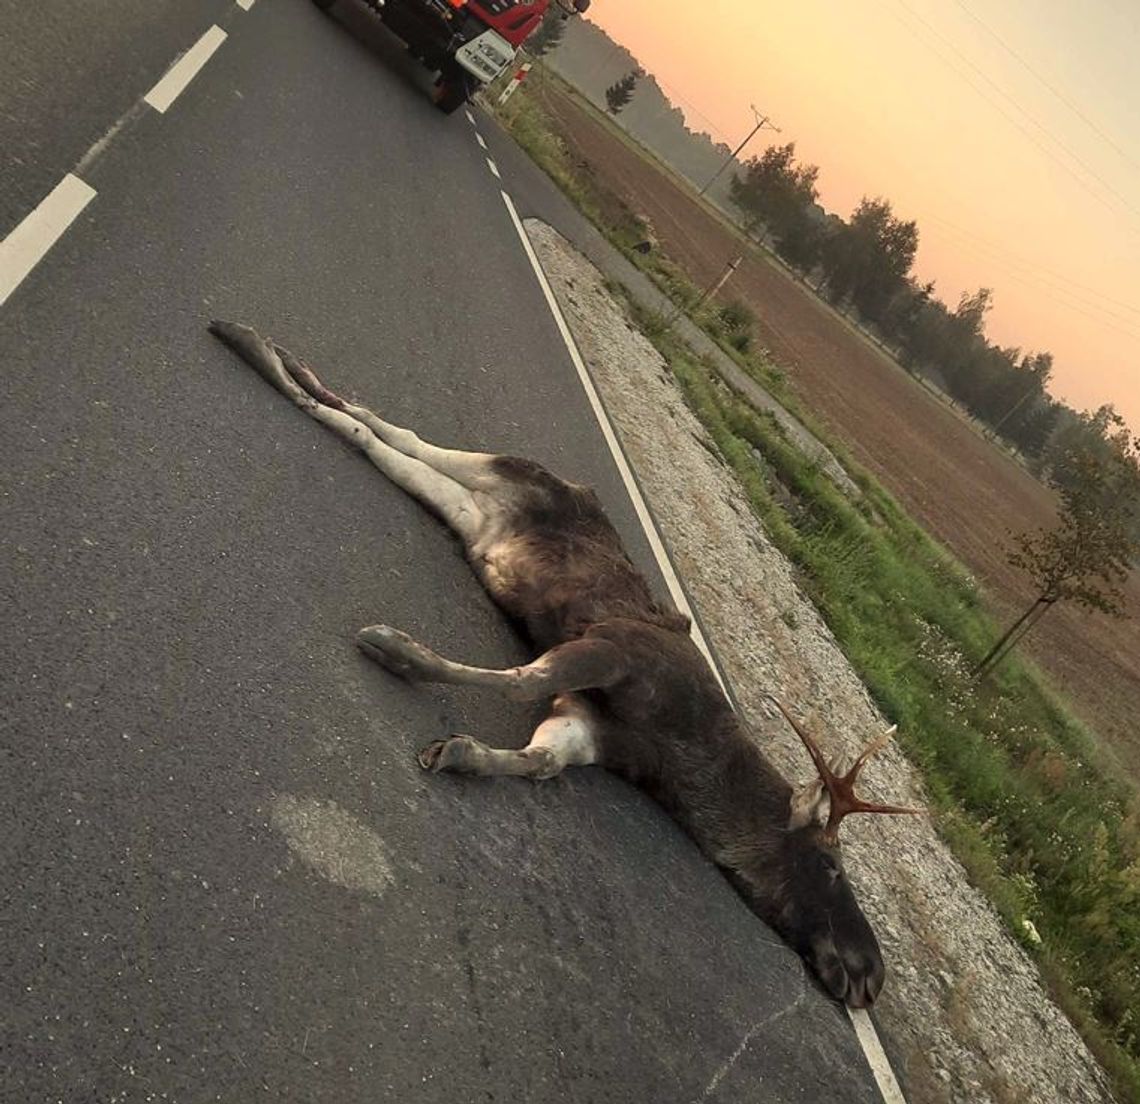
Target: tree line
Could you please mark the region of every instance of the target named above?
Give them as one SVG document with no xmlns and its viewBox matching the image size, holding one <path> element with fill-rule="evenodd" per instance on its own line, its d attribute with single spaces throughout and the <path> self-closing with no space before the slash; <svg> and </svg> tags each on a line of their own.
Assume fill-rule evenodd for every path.
<svg viewBox="0 0 1140 1104">
<path fill-rule="evenodd" d="M 935 379 L 994 435 L 1015 446 L 1058 491 L 1058 516 L 1053 528 L 1016 536 L 1006 558 L 1032 581 L 1036 599 L 996 642 L 976 668 L 979 675 L 989 672 L 1049 609 L 1062 600 L 1115 616 L 1124 615 L 1123 583 L 1140 551 L 1140 442 L 1131 437 L 1122 417 L 1108 404 L 1093 412 L 1078 412 L 1051 396 L 1047 388 L 1055 365 L 1052 354 L 998 346 L 985 337 L 985 320 L 994 300 L 989 287 L 963 294 L 953 309 L 935 296 L 933 282 L 920 283 L 912 272 L 920 236 L 916 222 L 897 218 L 888 199 L 864 197 L 848 220 L 826 212 L 818 205 L 818 167 L 797 162 L 794 143 L 773 147 L 746 162 L 730 183 L 730 195 L 751 233 L 764 236 L 786 262 L 835 305 L 851 309 L 890 346 L 906 369 Z"/>
<path fill-rule="evenodd" d="M 865 197 L 847 221 L 818 206 L 818 167 L 797 162 L 794 143 L 787 143 L 746 162 L 730 183 L 730 195 L 751 232 L 764 234 L 782 258 L 834 304 L 850 308 L 895 351 L 906 369 L 931 376 L 993 433 L 1017 448 L 1047 475 L 1073 452 L 1074 437 L 1088 438 L 1090 447 L 1121 423 L 1111 406 L 1093 415 L 1080 414 L 1052 397 L 1047 389 L 1053 368 L 1052 354 L 999 346 L 986 339 L 983 325 L 992 305 L 992 291 L 986 287 L 963 295 L 953 308 L 936 297 L 933 283 L 922 283 L 911 273 L 920 237 L 916 222 L 897 218 L 888 199 Z"/>
</svg>

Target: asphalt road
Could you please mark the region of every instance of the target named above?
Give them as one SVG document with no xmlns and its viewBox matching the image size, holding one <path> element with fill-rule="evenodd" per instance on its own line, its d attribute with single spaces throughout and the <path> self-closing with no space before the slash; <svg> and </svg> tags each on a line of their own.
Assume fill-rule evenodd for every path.
<svg viewBox="0 0 1140 1104">
<path fill-rule="evenodd" d="M 0 597 L 5 619 L 0 641 L 0 1100 L 177 1101 L 870 1101 L 876 1093 L 847 1020 L 658 808 L 614 778 L 589 768 L 541 785 L 423 776 L 413 750 L 453 730 L 519 746 L 536 715 L 470 691 L 408 687 L 382 674 L 351 646 L 358 626 L 386 620 L 458 658 L 500 666 L 527 654 L 475 583 L 453 542 L 430 517 L 278 396 L 205 333 L 211 315 L 248 321 L 304 355 L 334 384 L 442 443 L 523 453 L 596 487 L 647 572 L 653 562 L 503 205 L 499 190 L 533 169 L 521 158 L 495 180 L 463 114 L 444 119 L 426 101 L 430 80 L 366 14 L 351 7 L 330 21 L 303 0 L 191 5 L 107 0 L 102 19 L 68 28 L 64 5 L 5 5 L 5 42 L 23 74 L 0 102 L 4 226 L 12 226 L 109 130 L 113 135 L 83 169 L 97 196 L 0 311 Z M 165 116 L 136 101 L 214 19 L 230 36 Z"/>
</svg>

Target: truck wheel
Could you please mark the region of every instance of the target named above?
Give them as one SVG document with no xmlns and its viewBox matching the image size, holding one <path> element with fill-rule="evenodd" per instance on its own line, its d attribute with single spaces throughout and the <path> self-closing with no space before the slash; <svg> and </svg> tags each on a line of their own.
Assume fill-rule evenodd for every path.
<svg viewBox="0 0 1140 1104">
<path fill-rule="evenodd" d="M 470 87 L 469 78 L 463 70 L 454 67 L 444 70 L 436 84 L 433 99 L 437 108 L 446 114 L 452 114 L 468 101 Z"/>
</svg>

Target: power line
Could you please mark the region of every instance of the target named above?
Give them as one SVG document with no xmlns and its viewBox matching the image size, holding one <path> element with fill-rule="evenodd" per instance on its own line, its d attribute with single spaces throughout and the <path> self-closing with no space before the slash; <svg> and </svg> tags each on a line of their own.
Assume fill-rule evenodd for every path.
<svg viewBox="0 0 1140 1104">
<path fill-rule="evenodd" d="M 1036 262 L 1006 251 L 973 232 L 937 215 L 927 214 L 922 220 L 932 219 L 948 228 L 941 231 L 956 247 L 970 249 L 989 263 L 1006 268 L 1006 278 L 1032 290 L 1044 293 L 1060 305 L 1129 338 L 1140 340 L 1140 335 L 1128 327 L 1136 325 L 1140 319 L 1121 314 L 1110 308 L 1115 307 L 1140 316 L 1140 307 L 1108 296 L 1099 289 L 1082 284 L 1057 272 L 1043 268 Z M 685 100 L 675 87 L 659 82 L 670 95 Z M 719 176 L 735 157 L 735 153 L 726 160 L 713 179 Z M 755 127 L 736 152 L 755 134 Z M 961 241 L 962 237 L 975 240 L 980 245 L 970 241 Z M 939 228 L 934 226 L 933 231 L 938 234 Z M 961 237 L 952 237 L 951 232 Z"/>
<path fill-rule="evenodd" d="M 1006 268 L 1005 278 L 1045 294 L 1061 305 L 1136 340 L 1140 340 L 1140 331 L 1134 328 L 1140 323 L 1140 319 L 1122 315 L 1065 287 L 1043 280 L 1034 272 L 1020 269 L 986 251 L 984 247 L 956 236 L 950 232 L 934 226 L 933 231 L 934 235 L 942 235 L 958 249 L 965 249 L 984 259 L 986 263 Z"/>
<path fill-rule="evenodd" d="M 1091 177 L 1134 215 L 1140 218 L 1140 208 L 1136 207 L 1049 130 L 1039 122 L 1008 93 L 961 51 L 958 47 L 904 0 L 895 1 L 940 41 L 946 45 L 961 61 L 977 74 L 1030 123 L 1062 150 Z M 1105 200 L 1094 191 L 1063 161 L 1051 150 L 1040 142 L 1021 124 L 984 93 L 967 77 L 968 83 L 1018 129 L 1053 160 L 1068 172 L 1086 190 L 1103 204 Z"/>
<path fill-rule="evenodd" d="M 671 100 L 679 100 L 689 108 L 693 113 L 701 118 L 710 128 L 710 133 L 714 133 L 727 146 L 730 141 L 726 136 L 726 132 L 714 122 L 709 116 L 699 109 L 693 101 L 679 92 L 675 86 L 666 83 L 654 74 L 654 79 Z"/>
<path fill-rule="evenodd" d="M 1080 298 L 1073 293 L 1055 285 L 1043 284 L 1032 276 L 1013 270 L 1005 274 L 1004 279 L 1012 281 L 1039 293 L 1044 293 L 1061 306 L 1091 320 L 1098 325 L 1115 331 L 1133 340 L 1140 341 L 1140 331 L 1128 327 L 1136 326 L 1136 320 L 1122 317 L 1093 302 Z M 988 264 L 1001 263 L 979 246 L 969 241 L 954 237 L 936 227 L 933 232 L 947 234 L 955 248 L 973 251 Z"/>
<path fill-rule="evenodd" d="M 1093 296 L 1096 306 L 1106 303 L 1140 316 L 1140 306 L 1113 298 L 1097 288 L 1084 284 L 1056 271 L 1043 266 L 1037 261 L 1023 257 L 998 245 L 973 231 L 935 214 L 922 215 L 923 221 L 930 220 L 962 236 L 975 241 L 979 249 L 985 249 L 997 259 L 1011 266 L 1026 270 L 1045 281 L 1058 284 L 1065 290 L 1077 289 L 1073 293 L 1083 292 Z"/>
<path fill-rule="evenodd" d="M 1039 123 L 995 82 L 960 51 L 957 47 L 903 0 L 894 1 L 913 19 L 924 26 L 934 37 L 943 43 L 971 69 L 992 87 L 1032 124 L 1044 133 L 1090 176 L 1136 217 L 1140 220 L 1140 211 L 1125 198 Z M 960 76 L 986 101 L 1048 157 L 1065 170 L 1082 188 L 1113 213 L 1117 213 L 1101 194 L 1096 191 L 1063 160 L 990 96 L 927 40 L 924 44 Z M 887 10 L 912 34 L 922 42 L 922 37 L 892 9 Z"/>
<path fill-rule="evenodd" d="M 1057 88 L 983 20 L 971 10 L 963 0 L 955 0 L 958 6 L 1030 74 L 1124 159 L 1139 169 L 1140 162 L 1124 149 L 1076 104 Z"/>
</svg>

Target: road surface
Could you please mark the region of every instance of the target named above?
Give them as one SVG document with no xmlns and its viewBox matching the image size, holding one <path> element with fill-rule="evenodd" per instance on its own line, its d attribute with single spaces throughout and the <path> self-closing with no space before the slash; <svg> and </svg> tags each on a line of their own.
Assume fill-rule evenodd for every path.
<svg viewBox="0 0 1140 1104">
<path fill-rule="evenodd" d="M 0 757 L 0 1050 L 0 1099 L 16 1101 L 584 1101 L 870 1101 L 877 1095 L 847 1019 L 671 822 L 641 794 L 594 768 L 539 785 L 424 776 L 414 749 L 454 730 L 520 746 L 537 715 L 470 691 L 401 685 L 353 650 L 354 630 L 382 619 L 466 661 L 505 666 L 527 657 L 439 525 L 317 425 L 308 421 L 205 333 L 209 316 L 246 320 L 306 356 L 331 383 L 439 442 L 527 454 L 597 488 L 639 563 L 661 580 L 505 208 L 500 189 L 547 195 L 535 169 L 509 154 L 497 180 L 463 113 L 445 119 L 427 101 L 430 79 L 368 15 L 347 2 L 332 21 L 303 0 L 184 4 L 110 0 L 101 5 L 6 4 L 0 218 L 7 234 L 70 172 L 96 193 L 0 308 L 2 434 L 0 438 Z M 164 113 L 142 101 L 171 63 L 216 24 L 227 36 Z"/>
</svg>

